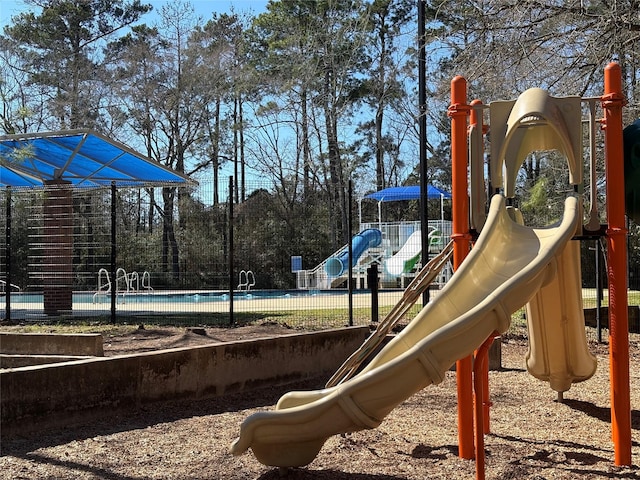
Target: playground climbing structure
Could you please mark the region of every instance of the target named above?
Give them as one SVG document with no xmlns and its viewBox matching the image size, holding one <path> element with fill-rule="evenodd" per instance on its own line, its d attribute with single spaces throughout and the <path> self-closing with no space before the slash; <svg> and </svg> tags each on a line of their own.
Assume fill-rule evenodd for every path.
<svg viewBox="0 0 640 480">
<path fill-rule="evenodd" d="M 527 366 L 531 375 L 548 382 L 560 397 L 575 384 L 589 379 L 597 366 L 587 347 L 582 306 L 580 265 L 576 247 L 579 237 L 602 235 L 606 236 L 609 280 L 611 403 L 612 435 L 616 465 L 631 465 L 631 440 L 626 269 L 626 241 L 623 169 L 622 140 L 622 89 L 619 65 L 611 64 L 605 69 L 604 94 L 598 98 L 602 108 L 605 143 L 607 224 L 591 231 L 585 225 L 581 190 L 583 162 L 581 109 L 594 100 L 577 97 L 553 97 L 540 88 L 526 91 L 515 101 L 490 103 L 487 108 L 477 100 L 468 105 L 466 80 L 460 76 L 453 79 L 449 114 L 452 125 L 453 262 L 456 272 L 438 295 L 360 371 L 353 370 L 351 357 L 324 389 L 306 392 L 290 392 L 281 398 L 273 411 L 262 411 L 247 418 L 230 450 L 238 455 L 250 448 L 261 463 L 281 467 L 296 467 L 311 463 L 330 435 L 377 427 L 394 407 L 420 389 L 443 380 L 446 371 L 455 363 L 458 386 L 459 456 L 476 460 L 477 478 L 484 478 L 484 435 L 488 421 L 488 377 L 486 357 L 491 341 L 509 328 L 512 313 L 526 305 L 530 342 Z M 565 157 L 573 192 L 566 197 L 560 222 L 540 227 L 526 226 L 514 203 L 516 177 L 521 164 L 531 152 L 553 150 Z M 491 134 L 490 199 L 483 198 L 476 190 L 485 184 L 482 146 L 483 116 L 488 108 Z M 471 196 L 468 195 L 468 160 L 471 143 Z"/>
</svg>

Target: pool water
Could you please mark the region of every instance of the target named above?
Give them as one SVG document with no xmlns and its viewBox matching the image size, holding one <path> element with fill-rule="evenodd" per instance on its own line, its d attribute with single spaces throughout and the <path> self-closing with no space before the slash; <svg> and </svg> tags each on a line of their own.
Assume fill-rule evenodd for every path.
<svg viewBox="0 0 640 480">
<path fill-rule="evenodd" d="M 224 302 L 229 301 L 229 292 L 221 291 L 187 291 L 183 292 L 175 291 L 168 292 L 157 291 L 153 292 L 145 292 L 118 294 L 118 301 L 122 300 L 123 294 L 127 303 L 151 304 L 160 303 L 176 303 L 174 304 L 209 302 Z M 329 291 L 311 290 L 257 290 L 253 291 L 238 291 L 233 294 L 234 301 L 238 300 L 243 301 L 259 299 L 279 299 L 299 297 L 310 297 L 324 295 L 346 294 L 346 291 L 338 290 Z M 73 292 L 73 303 L 86 304 L 99 303 L 107 303 L 110 299 L 110 293 L 95 295 L 95 292 Z M 11 301 L 16 303 L 39 304 L 43 303 L 43 293 L 24 293 L 11 293 Z"/>
</svg>

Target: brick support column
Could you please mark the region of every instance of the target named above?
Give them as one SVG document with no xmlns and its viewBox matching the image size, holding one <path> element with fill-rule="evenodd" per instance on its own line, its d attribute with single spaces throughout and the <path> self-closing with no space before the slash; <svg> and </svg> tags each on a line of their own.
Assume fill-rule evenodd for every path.
<svg viewBox="0 0 640 480">
<path fill-rule="evenodd" d="M 59 180 L 45 181 L 44 218 L 44 257 L 43 262 L 44 284 L 44 312 L 49 315 L 56 315 L 63 311 L 72 311 L 73 257 L 73 214 L 72 191 L 70 182 Z"/>
</svg>

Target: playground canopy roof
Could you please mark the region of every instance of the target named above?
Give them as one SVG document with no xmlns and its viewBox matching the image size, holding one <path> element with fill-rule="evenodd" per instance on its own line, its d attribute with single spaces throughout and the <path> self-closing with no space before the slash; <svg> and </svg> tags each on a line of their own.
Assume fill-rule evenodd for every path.
<svg viewBox="0 0 640 480">
<path fill-rule="evenodd" d="M 363 198 L 376 200 L 380 202 L 384 202 L 410 200 L 416 200 L 420 199 L 420 186 L 401 186 L 399 187 L 390 187 L 367 195 Z M 431 185 L 428 185 L 427 196 L 430 199 L 434 199 L 451 198 L 451 194 Z"/>
<path fill-rule="evenodd" d="M 87 188 L 105 187 L 114 184 L 118 187 L 140 187 L 163 186 L 196 183 L 186 176 L 172 170 L 120 143 L 92 130 L 83 129 L 64 131 L 0 136 L 0 187 L 42 188 L 48 180 L 56 180 L 69 181 L 74 187 Z"/>
</svg>

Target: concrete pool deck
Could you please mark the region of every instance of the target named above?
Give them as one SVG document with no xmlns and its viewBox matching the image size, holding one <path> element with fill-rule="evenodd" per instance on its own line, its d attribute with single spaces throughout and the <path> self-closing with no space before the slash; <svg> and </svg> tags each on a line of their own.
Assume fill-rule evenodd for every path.
<svg viewBox="0 0 640 480">
<path fill-rule="evenodd" d="M 230 306 L 228 300 L 220 300 L 220 296 L 225 292 L 171 290 L 148 293 L 127 294 L 123 304 L 120 296 L 116 307 L 117 314 L 148 315 L 167 313 L 228 313 Z M 306 295 L 293 294 L 289 296 L 263 297 L 257 295 L 252 298 L 234 298 L 233 307 L 235 312 L 267 312 L 332 309 L 348 309 L 348 295 L 343 291 L 334 293 L 330 292 Z M 11 318 L 16 320 L 45 318 L 43 302 L 20 301 L 18 296 L 11 298 Z M 79 302 L 74 300 L 72 313 L 67 311 L 67 315 L 85 316 L 110 314 L 110 300 L 103 296 L 100 302 Z M 397 304 L 404 294 L 404 290 L 387 290 L 379 292 L 379 307 L 389 307 Z M 371 309 L 371 297 L 369 293 L 356 290 L 353 296 L 353 309 Z M 596 290 L 589 288 L 583 288 L 583 297 L 584 301 L 595 305 Z M 5 306 L 5 298 L 0 296 L 0 319 L 4 318 Z M 184 300 L 178 301 L 169 298 L 165 301 L 157 300 L 164 296 L 184 296 Z M 429 291 L 432 299 L 438 295 L 439 290 L 435 289 Z M 608 291 L 604 289 L 604 298 L 608 298 Z M 146 301 L 155 296 L 156 301 Z M 221 295 L 212 296 L 213 292 Z M 421 306 L 421 300 L 416 303 Z"/>
<path fill-rule="evenodd" d="M 228 313 L 231 305 L 228 300 L 214 299 L 206 295 L 196 296 L 199 291 L 162 291 L 152 294 L 129 294 L 124 297 L 124 304 L 119 296 L 115 311 L 120 314 L 196 313 Z M 324 293 L 317 295 L 297 295 L 273 297 L 234 298 L 233 305 L 234 312 L 261 312 L 301 310 L 348 309 L 348 296 L 344 292 L 336 293 Z M 11 317 L 17 319 L 44 316 L 44 305 L 38 302 L 22 302 L 17 298 L 11 298 Z M 95 303 L 74 301 L 72 314 L 83 315 L 110 314 L 110 300 L 103 297 L 100 302 Z M 378 296 L 379 307 L 393 306 L 401 299 L 404 291 L 381 291 Z M 371 296 L 367 293 L 353 293 L 353 309 L 371 308 Z M 191 297 L 183 301 L 148 301 L 152 296 L 179 295 Z M 5 302 L 1 301 L 0 307 L 4 312 Z M 432 291 L 430 295 L 435 296 L 436 291 Z"/>
</svg>

